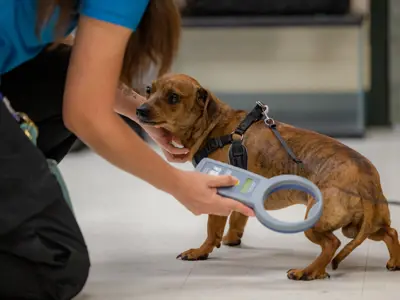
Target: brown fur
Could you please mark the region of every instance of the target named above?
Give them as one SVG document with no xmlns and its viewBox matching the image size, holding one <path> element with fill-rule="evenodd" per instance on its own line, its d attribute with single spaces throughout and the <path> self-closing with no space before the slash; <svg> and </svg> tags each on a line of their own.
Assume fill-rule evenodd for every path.
<svg viewBox="0 0 400 300">
<path fill-rule="evenodd" d="M 306 231 L 305 236 L 312 242 L 320 246 L 323 251 L 307 268 L 288 270 L 288 278 L 296 280 L 305 280 L 322 279 L 329 276 L 326 271 L 327 264 L 332 263 L 333 269 L 367 238 L 378 241 L 384 241 L 389 249 L 390 257 L 386 267 L 390 270 L 400 270 L 400 246 L 396 230 L 390 227 L 390 216 L 387 202 L 383 193 L 378 172 L 370 161 L 357 152 L 334 139 L 315 132 L 294 127 L 277 121 L 277 129 L 297 157 L 303 161 L 305 169 L 299 168 L 291 159 L 272 132 L 260 121 L 249 128 L 244 137 L 244 143 L 248 150 L 248 169 L 267 178 L 283 174 L 294 174 L 306 177 L 317 185 L 323 194 L 324 204 L 324 212 L 318 223 L 313 228 Z M 185 147 L 190 149 L 192 156 L 204 145 L 208 138 L 230 134 L 245 116 L 247 112 L 232 109 L 204 88 L 194 79 L 185 75 L 172 74 L 163 77 L 153 83 L 146 105 L 150 112 L 149 117 L 140 121 L 168 129 L 180 139 Z M 227 221 L 226 217 L 210 215 L 208 221 L 208 237 L 200 248 L 183 252 L 179 257 L 185 260 L 195 260 L 206 259 L 215 247 L 220 247 L 221 243 L 232 246 L 240 244 L 248 218 L 234 211 L 230 217 L 228 234 L 223 238 L 224 229 Z M 303 204 L 310 208 L 314 200 L 302 192 L 292 191 L 280 191 L 270 196 L 264 207 L 268 210 L 276 210 L 296 204 Z M 342 229 L 343 234 L 352 240 L 335 256 L 341 241 L 332 233 L 338 229 Z M 224 162 L 228 160 L 228 146 L 211 154 L 210 158 Z M 168 96 L 175 92 L 179 97 L 179 102 L 175 104 L 168 103 Z"/>
<path fill-rule="evenodd" d="M 181 18 L 179 9 L 174 0 L 151 0 L 136 30 L 132 34 L 128 42 L 125 53 L 123 65 L 121 73 L 121 80 L 125 85 L 137 84 L 135 81 L 142 78 L 143 74 L 149 69 L 150 65 L 154 63 L 159 69 L 159 75 L 162 75 L 169 71 L 174 58 L 178 50 L 181 31 Z M 47 23 L 49 19 L 57 6 L 60 10 L 59 18 L 57 22 L 55 34 L 57 41 L 50 49 L 52 49 L 64 40 L 66 29 L 71 19 L 78 16 L 77 5 L 77 0 L 38 0 L 38 15 L 36 27 L 38 37 L 42 29 Z"/>
</svg>

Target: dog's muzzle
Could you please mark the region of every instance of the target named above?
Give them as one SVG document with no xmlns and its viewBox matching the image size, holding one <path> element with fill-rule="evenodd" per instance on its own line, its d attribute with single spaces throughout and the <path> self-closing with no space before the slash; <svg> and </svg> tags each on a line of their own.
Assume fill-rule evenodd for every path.
<svg viewBox="0 0 400 300">
<path fill-rule="evenodd" d="M 136 114 L 140 121 L 149 121 L 150 115 L 151 109 L 150 111 L 150 106 L 147 104 L 143 104 L 136 109 Z"/>
</svg>

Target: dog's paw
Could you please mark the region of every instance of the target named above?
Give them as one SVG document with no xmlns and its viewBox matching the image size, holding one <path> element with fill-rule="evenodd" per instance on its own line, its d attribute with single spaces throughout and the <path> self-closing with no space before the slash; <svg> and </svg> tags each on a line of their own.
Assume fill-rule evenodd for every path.
<svg viewBox="0 0 400 300">
<path fill-rule="evenodd" d="M 241 245 L 241 236 L 238 235 L 238 234 L 228 231 L 228 233 L 224 236 L 222 241 L 223 245 L 231 247 L 235 247 Z"/>
<path fill-rule="evenodd" d="M 387 262 L 386 267 L 389 271 L 400 271 L 400 262 L 398 260 L 394 259 L 391 259 Z"/>
<path fill-rule="evenodd" d="M 225 236 L 227 237 L 224 237 L 222 242 L 223 244 L 223 245 L 231 247 L 235 247 L 241 245 L 241 239 L 239 238 L 233 239 L 229 239 L 229 237 Z"/>
<path fill-rule="evenodd" d="M 339 261 L 335 259 L 333 259 L 331 263 L 332 269 L 334 270 L 338 269 L 339 263 Z"/>
<path fill-rule="evenodd" d="M 299 281 L 309 281 L 319 279 L 323 279 L 330 278 L 330 276 L 325 270 L 321 271 L 305 272 L 305 270 L 291 269 L 287 272 L 287 275 L 288 279 Z"/>
<path fill-rule="evenodd" d="M 231 241 L 223 241 L 223 243 L 225 246 L 232 247 L 236 247 L 241 245 L 241 239 L 237 239 L 239 240 Z"/>
<path fill-rule="evenodd" d="M 208 259 L 209 253 L 203 253 L 205 252 L 201 249 L 191 249 L 189 250 L 184 252 L 178 255 L 177 258 L 185 261 L 191 261 L 206 260 Z"/>
</svg>

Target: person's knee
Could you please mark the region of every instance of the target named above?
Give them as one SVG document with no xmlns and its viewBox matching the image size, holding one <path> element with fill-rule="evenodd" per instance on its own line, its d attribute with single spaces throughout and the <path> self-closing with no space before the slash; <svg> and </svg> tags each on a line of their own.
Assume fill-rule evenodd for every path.
<svg viewBox="0 0 400 300">
<path fill-rule="evenodd" d="M 91 265 L 89 254 L 87 250 L 74 254 L 75 258 L 71 260 L 70 265 L 71 265 L 71 269 L 73 269 L 75 274 L 74 278 L 76 278 L 76 285 L 79 287 L 83 288 L 88 278 Z"/>
<path fill-rule="evenodd" d="M 86 250 L 78 251 L 75 250 L 70 252 L 68 256 L 61 255 L 54 261 L 60 263 L 58 267 L 41 266 L 38 274 L 40 274 L 42 290 L 43 295 L 50 295 L 50 299 L 61 300 L 72 299 L 82 292 L 86 284 L 89 275 L 90 267 L 90 260 L 88 252 Z"/>
<path fill-rule="evenodd" d="M 60 267 L 48 266 L 31 262 L 14 255 L 0 254 L 0 262 L 2 266 L 0 270 L 0 299 L 14 299 L 69 300 L 81 293 L 86 283 L 89 274 L 90 264 L 89 255 L 87 251 L 74 251 L 64 263 L 60 264 Z"/>
<path fill-rule="evenodd" d="M 24 223 L 6 237 L 0 238 L 0 289 L 0 299 L 8 299 L 4 296 L 12 296 L 16 299 L 26 297 L 23 299 L 60 300 L 67 300 L 72 299 L 82 291 L 87 281 L 91 264 L 88 249 L 74 217 L 64 200 L 59 199 L 35 217 Z"/>
<path fill-rule="evenodd" d="M 89 275 L 90 269 L 91 264 L 89 255 L 87 251 L 82 251 L 80 252 L 75 252 L 72 256 L 71 254 L 70 260 L 66 266 L 65 271 L 65 275 L 60 278 L 57 283 L 57 294 L 62 297 L 58 299 L 71 299 L 81 293 L 86 284 Z"/>
</svg>

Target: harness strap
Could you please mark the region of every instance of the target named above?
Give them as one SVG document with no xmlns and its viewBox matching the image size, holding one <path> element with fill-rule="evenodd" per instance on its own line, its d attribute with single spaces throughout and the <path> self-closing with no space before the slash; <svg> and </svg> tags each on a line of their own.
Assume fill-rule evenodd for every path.
<svg viewBox="0 0 400 300">
<path fill-rule="evenodd" d="M 197 165 L 202 159 L 207 157 L 212 153 L 219 149 L 224 147 L 227 145 L 231 144 L 233 140 L 232 134 L 228 134 L 230 135 L 227 135 L 215 138 L 212 138 L 207 141 L 206 145 L 195 154 L 192 162 L 194 166 L 198 166 Z"/>
<path fill-rule="evenodd" d="M 244 134 L 252 124 L 262 119 L 263 115 L 263 110 L 261 106 L 257 105 L 256 106 L 245 118 L 238 126 L 235 130 L 234 133 L 239 135 L 241 136 L 245 135 Z"/>
<path fill-rule="evenodd" d="M 233 133 L 223 136 L 209 139 L 204 147 L 195 154 L 192 161 L 193 165 L 196 166 L 203 158 L 207 157 L 212 153 L 217 150 L 224 147 L 229 144 L 233 144 L 236 140 L 232 137 L 238 134 L 241 138 L 235 146 L 230 148 L 229 154 L 229 158 L 234 164 L 238 164 L 239 167 L 247 167 L 247 151 L 242 144 L 243 135 L 251 125 L 260 120 L 263 119 L 266 126 L 271 129 L 277 139 L 294 162 L 304 168 L 303 162 L 297 158 L 280 134 L 276 127 L 274 120 L 268 117 L 268 107 L 260 102 L 257 102 L 256 106 L 237 127 Z M 240 143 L 241 147 L 238 147 Z"/>
<path fill-rule="evenodd" d="M 276 127 L 276 124 L 274 120 L 268 116 L 268 112 L 269 110 L 268 106 L 260 102 L 257 102 L 257 105 L 262 108 L 263 112 L 264 120 L 265 125 L 269 128 L 271 129 L 275 136 L 281 144 L 282 146 L 295 163 L 299 165 L 303 168 L 304 166 L 302 161 L 298 159 L 282 137 Z"/>
<path fill-rule="evenodd" d="M 284 140 L 276 128 L 276 124 L 271 124 L 273 125 L 267 125 L 272 131 L 281 144 L 285 150 L 295 163 L 300 165 L 303 166 L 303 162 L 299 159 L 298 159 L 290 148 Z"/>
<path fill-rule="evenodd" d="M 229 163 L 234 166 L 247 170 L 248 166 L 248 154 L 247 149 L 243 144 L 241 140 L 234 140 L 231 145 L 228 153 Z"/>
<path fill-rule="evenodd" d="M 209 155 L 217 150 L 222 148 L 232 143 L 234 140 L 233 136 L 236 134 L 242 136 L 252 124 L 262 119 L 263 113 L 262 106 L 261 108 L 258 104 L 245 118 L 237 127 L 233 133 L 219 137 L 209 139 L 203 148 L 198 151 L 193 158 L 192 163 L 195 167 L 203 158 L 210 156 Z"/>
</svg>

